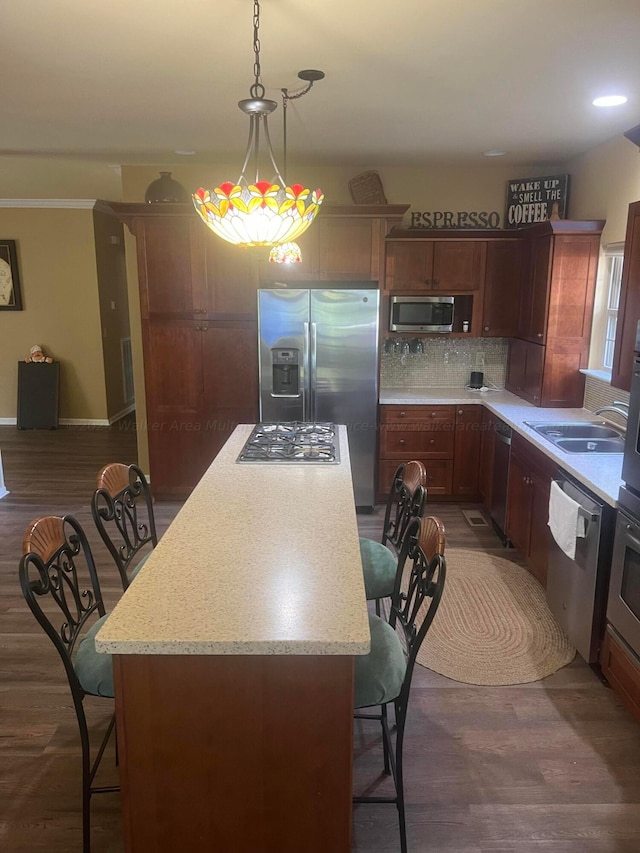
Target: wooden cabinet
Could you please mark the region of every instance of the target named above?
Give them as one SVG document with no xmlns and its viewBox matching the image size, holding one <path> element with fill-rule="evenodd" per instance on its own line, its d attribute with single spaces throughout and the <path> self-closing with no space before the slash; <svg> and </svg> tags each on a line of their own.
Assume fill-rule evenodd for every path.
<svg viewBox="0 0 640 853">
<path fill-rule="evenodd" d="M 487 243 L 486 271 L 482 317 L 482 336 L 514 338 L 518 333 L 521 288 L 524 257 L 524 241 L 521 239 L 492 240 Z"/>
<path fill-rule="evenodd" d="M 629 206 L 625 244 L 622 277 L 611 384 L 615 387 L 630 391 L 637 328 L 640 317 L 640 200 Z"/>
<path fill-rule="evenodd" d="M 514 433 L 512 440 L 507 497 L 506 535 L 523 556 L 531 573 L 545 586 L 546 582 L 549 541 L 548 514 L 550 487 L 555 468 L 549 459 L 530 445 L 524 438 Z"/>
<path fill-rule="evenodd" d="M 256 422 L 257 416 L 257 350 L 255 326 L 228 325 L 224 326 L 206 321 L 170 320 L 143 321 L 143 344 L 145 356 L 145 377 L 150 465 L 154 494 L 160 498 L 185 497 L 196 484 L 238 423 Z"/>
<path fill-rule="evenodd" d="M 496 426 L 500 419 L 482 406 L 482 424 L 480 450 L 479 479 L 478 491 L 486 508 L 492 506 L 493 492 L 493 470 L 495 447 L 495 438 Z"/>
<path fill-rule="evenodd" d="M 477 496 L 482 419 L 482 405 L 458 406 L 410 406 L 386 405 L 380 409 L 380 443 L 378 477 L 378 488 L 380 496 L 387 493 L 397 464 L 415 459 L 423 462 L 427 470 L 427 491 L 430 496 L 444 496 L 457 495 L 470 498 Z"/>
<path fill-rule="evenodd" d="M 172 216 L 136 216 L 132 225 L 137 239 L 138 253 L 138 272 L 142 318 L 173 316 L 199 318 L 230 314 L 256 316 L 256 290 L 258 285 L 256 249 L 238 249 L 226 243 L 206 229 L 197 217 L 177 214 Z"/>
<path fill-rule="evenodd" d="M 386 242 L 386 265 L 385 288 L 392 291 L 433 291 L 447 293 L 478 291 L 484 283 L 487 246 L 486 241 L 470 240 L 438 240 L 418 238 L 414 235 L 400 238 L 394 234 Z"/>
<path fill-rule="evenodd" d="M 535 405 L 540 405 L 542 393 L 542 388 L 545 348 L 541 345 L 513 338 L 510 343 L 508 366 L 505 386 L 507 390 L 517 394 Z"/>
<path fill-rule="evenodd" d="M 262 250 L 263 257 L 259 264 L 259 277 L 262 284 L 267 285 L 274 281 L 379 281 L 383 276 L 385 235 L 400 222 L 409 205 L 363 205 L 351 206 L 323 205 L 314 224 L 298 240 L 302 256 L 301 262 L 288 265 L 273 264 L 268 261 L 268 250 Z"/>
<path fill-rule="evenodd" d="M 545 343 L 547 326 L 547 316 L 551 275 L 552 244 L 553 240 L 552 235 L 544 234 L 540 236 L 532 236 L 528 238 L 527 254 L 529 261 L 529 267 L 522 291 L 518 334 L 520 338 L 539 344 Z"/>
<path fill-rule="evenodd" d="M 623 703 L 636 719 L 640 722 L 640 661 L 619 637 L 608 624 L 600 654 L 600 662 L 603 674 L 611 686 L 620 697 Z"/>
<path fill-rule="evenodd" d="M 479 405 L 464 405 L 456 408 L 453 480 L 453 495 L 475 497 L 479 492 L 479 470 L 482 429 L 482 413 L 483 407 Z"/>
<path fill-rule="evenodd" d="M 524 278 L 518 338 L 520 342 L 512 341 L 507 383 L 508 389 L 537 405 L 549 407 L 580 407 L 583 401 L 584 377 L 578 370 L 587 366 L 599 245 L 603 221 L 575 222 L 561 220 L 544 222 L 525 230 L 525 256 L 529 261 L 529 269 Z"/>
</svg>

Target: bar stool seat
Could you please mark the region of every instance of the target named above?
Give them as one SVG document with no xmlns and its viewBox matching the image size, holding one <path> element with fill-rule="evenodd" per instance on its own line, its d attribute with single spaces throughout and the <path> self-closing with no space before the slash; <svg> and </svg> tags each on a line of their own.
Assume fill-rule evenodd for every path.
<svg viewBox="0 0 640 853">
<path fill-rule="evenodd" d="M 109 698 L 114 698 L 114 680 L 111 655 L 97 652 L 95 646 L 95 636 L 107 619 L 108 614 L 99 619 L 93 624 L 79 644 L 76 656 L 74 668 L 82 689 L 88 694 Z"/>
<path fill-rule="evenodd" d="M 380 542 L 365 538 L 360 538 L 360 550 L 364 573 L 365 590 L 367 600 L 379 599 L 390 595 L 392 590 L 397 568 L 397 560 L 388 547 Z"/>
<path fill-rule="evenodd" d="M 386 620 L 373 614 L 369 614 L 369 623 L 371 638 L 371 649 L 370 654 L 355 656 L 355 694 L 354 698 L 355 708 L 362 708 L 377 705 L 381 705 L 394 700 L 400 693 L 405 676 L 407 665 L 404 653 L 397 634 Z"/>
</svg>

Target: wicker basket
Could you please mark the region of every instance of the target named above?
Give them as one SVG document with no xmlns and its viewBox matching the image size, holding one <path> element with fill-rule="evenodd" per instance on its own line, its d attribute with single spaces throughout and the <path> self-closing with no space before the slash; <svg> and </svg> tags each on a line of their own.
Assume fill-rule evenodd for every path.
<svg viewBox="0 0 640 853">
<path fill-rule="evenodd" d="M 351 196 L 355 204 L 387 204 L 387 200 L 385 196 L 381 180 L 378 171 L 367 171 L 356 176 L 349 181 L 349 188 Z"/>
</svg>

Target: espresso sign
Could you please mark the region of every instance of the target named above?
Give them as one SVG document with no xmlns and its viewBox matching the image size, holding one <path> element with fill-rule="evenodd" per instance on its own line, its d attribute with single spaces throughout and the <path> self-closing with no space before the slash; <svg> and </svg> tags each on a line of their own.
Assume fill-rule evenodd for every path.
<svg viewBox="0 0 640 853">
<path fill-rule="evenodd" d="M 569 175 L 535 178 L 516 179 L 508 181 L 504 228 L 510 228 L 519 227 L 553 218 L 565 219 L 567 210 L 569 182 Z"/>
<path fill-rule="evenodd" d="M 413 211 L 410 216 L 410 228 L 415 229 L 425 228 L 432 229 L 498 229 L 500 222 L 500 214 L 496 211 Z"/>
</svg>

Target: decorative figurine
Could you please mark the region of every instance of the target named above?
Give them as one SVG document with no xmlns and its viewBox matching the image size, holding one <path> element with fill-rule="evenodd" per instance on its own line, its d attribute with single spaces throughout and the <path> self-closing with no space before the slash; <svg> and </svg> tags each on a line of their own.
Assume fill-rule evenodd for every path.
<svg viewBox="0 0 640 853">
<path fill-rule="evenodd" d="M 35 345 L 31 347 L 29 356 L 25 358 L 25 363 L 52 363 L 53 361 L 52 357 L 45 356 L 42 349 L 39 345 Z"/>
</svg>

